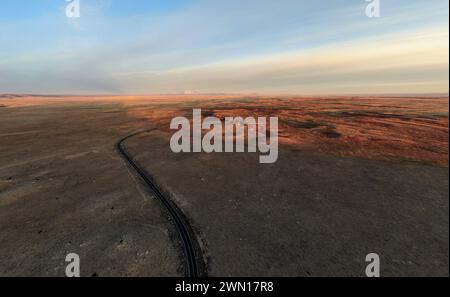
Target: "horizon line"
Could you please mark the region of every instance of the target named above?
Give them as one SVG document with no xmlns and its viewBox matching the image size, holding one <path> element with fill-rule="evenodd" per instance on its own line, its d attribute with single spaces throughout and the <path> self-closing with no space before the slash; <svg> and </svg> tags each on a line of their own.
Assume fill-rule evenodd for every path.
<svg viewBox="0 0 450 297">
<path fill-rule="evenodd" d="M 445 93 L 441 92 L 413 93 L 348 93 L 324 94 L 290 93 L 274 93 L 266 92 L 268 93 L 248 92 L 218 92 L 206 93 L 198 92 L 190 94 L 186 94 L 181 92 L 179 93 L 158 93 L 138 94 L 128 93 L 130 94 L 108 93 L 100 93 L 96 94 L 90 93 L 77 93 L 79 94 L 71 93 L 0 93 L 0 97 L 10 96 L 23 97 L 27 96 L 34 97 L 103 97 L 107 96 L 118 97 L 131 96 L 136 97 L 159 96 L 184 96 L 188 97 L 199 96 L 212 96 L 216 95 L 227 96 L 297 96 L 302 97 L 306 96 L 311 97 L 319 97 L 330 96 L 334 97 L 349 96 L 376 96 L 380 97 L 389 96 L 430 96 L 434 97 L 445 96 L 450 96 L 449 92 Z"/>
</svg>

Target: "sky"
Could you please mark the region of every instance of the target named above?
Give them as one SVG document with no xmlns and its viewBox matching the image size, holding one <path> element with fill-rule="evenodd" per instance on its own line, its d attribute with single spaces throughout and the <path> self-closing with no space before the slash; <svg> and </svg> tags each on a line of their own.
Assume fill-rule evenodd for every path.
<svg viewBox="0 0 450 297">
<path fill-rule="evenodd" d="M 366 0 L 149 0 L 80 0 L 80 18 L 67 18 L 66 13 L 67 0 L 0 0 L 0 93 L 53 94 L 145 94 L 180 93 L 190 90 L 205 93 L 330 94 L 383 94 L 448 93 L 449 53 L 449 5 L 447 0 L 380 0 L 380 18 L 369 18 L 366 14 Z"/>
</svg>

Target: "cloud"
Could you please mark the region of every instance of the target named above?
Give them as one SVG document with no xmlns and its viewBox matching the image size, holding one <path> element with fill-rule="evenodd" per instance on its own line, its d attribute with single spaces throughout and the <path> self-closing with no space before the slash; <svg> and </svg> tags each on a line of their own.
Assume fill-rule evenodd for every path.
<svg viewBox="0 0 450 297">
<path fill-rule="evenodd" d="M 329 45 L 305 50 L 231 60 L 201 66 L 173 69 L 159 73 L 133 73 L 125 80 L 124 87 L 129 85 L 129 91 L 145 92 L 150 89 L 161 92 L 179 91 L 185 89 L 194 89 L 206 92 L 228 91 L 233 92 L 262 92 L 266 91 L 300 93 L 364 93 L 366 89 L 376 93 L 386 92 L 385 85 L 389 92 L 446 92 L 448 88 L 448 36 L 448 32 L 441 27 L 421 32 L 406 32 Z"/>
</svg>

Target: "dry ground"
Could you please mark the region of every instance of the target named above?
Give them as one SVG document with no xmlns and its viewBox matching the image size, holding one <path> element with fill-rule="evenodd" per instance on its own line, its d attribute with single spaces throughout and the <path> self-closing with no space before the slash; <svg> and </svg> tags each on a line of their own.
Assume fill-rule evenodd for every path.
<svg viewBox="0 0 450 297">
<path fill-rule="evenodd" d="M 381 255 L 383 275 L 448 275 L 448 98 L 331 98 L 248 97 L 219 95 L 215 96 L 99 97 L 66 97 L 0 96 L 0 243 L 0 276 L 64 276 L 65 254 L 76 251 L 82 258 L 82 275 L 116 276 L 183 275 L 184 268 L 178 240 L 171 223 L 152 196 L 148 195 L 115 151 L 114 144 L 125 135 L 144 128 L 155 127 L 161 130 L 132 139 L 126 144 L 138 160 L 170 194 L 191 221 L 201 242 L 211 276 L 364 276 L 366 253 L 377 252 Z M 206 115 L 224 116 L 278 116 L 280 120 L 281 144 L 279 161 L 271 165 L 260 165 L 255 154 L 173 154 L 169 147 L 169 122 L 174 116 L 191 114 L 193 108 L 202 108 Z"/>
<path fill-rule="evenodd" d="M 65 256 L 69 253 L 78 253 L 81 258 L 82 276 L 139 276 L 182 275 L 177 241 L 173 239 L 172 229 L 156 200 L 141 189 L 125 164 L 115 151 L 114 146 L 118 139 L 135 129 L 137 120 L 128 116 L 120 105 L 101 103 L 65 103 L 61 104 L 27 106 L 0 109 L 0 243 L 0 276 L 65 276 Z"/>
</svg>

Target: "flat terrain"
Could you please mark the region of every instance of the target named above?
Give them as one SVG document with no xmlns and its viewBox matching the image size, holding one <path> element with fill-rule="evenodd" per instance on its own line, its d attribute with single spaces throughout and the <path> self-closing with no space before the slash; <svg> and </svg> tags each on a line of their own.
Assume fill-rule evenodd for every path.
<svg viewBox="0 0 450 297">
<path fill-rule="evenodd" d="M 134 130 L 135 119 L 130 118 L 117 104 L 63 104 L 0 109 L 1 152 L 0 159 L 0 258 L 0 276 L 65 276 L 65 258 L 68 253 L 78 253 L 81 258 L 81 271 L 83 276 L 158 276 L 162 275 L 177 276 L 183 275 L 176 234 L 172 236 L 174 231 L 155 199 L 144 191 L 113 147 L 118 139 Z"/>
<path fill-rule="evenodd" d="M 217 96 L 92 97 L 47 97 L 0 95 L 0 251 L 0 276 L 64 276 L 66 254 L 74 252 L 81 256 L 82 276 L 183 276 L 186 269 L 180 242 L 173 224 L 158 202 L 119 156 L 115 148 L 117 141 L 136 131 L 152 128 L 157 130 L 129 139 L 126 144 L 128 150 L 186 215 L 199 240 L 209 276 L 364 276 L 366 254 L 374 252 L 380 254 L 384 276 L 448 276 L 449 193 L 448 148 L 448 98 L 391 98 L 349 97 L 317 98 Z M 259 165 L 257 154 L 174 154 L 169 150 L 170 120 L 177 115 L 190 116 L 193 108 L 201 108 L 206 116 L 278 116 L 280 120 L 280 156 L 277 164 Z"/>
</svg>

